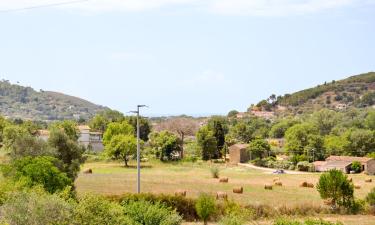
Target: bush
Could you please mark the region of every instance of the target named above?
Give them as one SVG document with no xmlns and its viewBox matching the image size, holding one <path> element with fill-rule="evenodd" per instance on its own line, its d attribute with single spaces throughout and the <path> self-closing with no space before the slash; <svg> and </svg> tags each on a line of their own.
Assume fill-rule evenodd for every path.
<svg viewBox="0 0 375 225">
<path fill-rule="evenodd" d="M 181 224 L 182 219 L 176 212 L 169 208 L 159 202 L 153 203 L 142 200 L 140 201 L 134 201 L 124 204 L 123 205 L 124 211 L 127 216 L 133 221 L 138 224 L 147 225 L 177 225 Z"/>
<path fill-rule="evenodd" d="M 375 186 L 368 194 L 366 198 L 366 202 L 371 206 L 375 207 Z"/>
<path fill-rule="evenodd" d="M 68 178 L 67 174 L 60 171 L 55 165 L 57 163 L 57 159 L 52 157 L 43 156 L 41 157 L 32 158 L 30 157 L 25 157 L 21 159 L 13 161 L 9 166 L 3 167 L 4 175 L 12 178 L 15 180 L 22 180 L 27 186 L 32 187 L 38 185 L 42 185 L 47 192 L 54 193 L 57 191 L 63 190 L 66 186 L 73 186 L 72 180 Z"/>
<path fill-rule="evenodd" d="M 121 203 L 122 205 L 129 203 L 133 201 L 137 201 L 144 200 L 149 202 L 154 203 L 160 202 L 167 207 L 174 209 L 182 216 L 185 221 L 195 221 L 198 217 L 195 209 L 195 205 L 196 201 L 195 200 L 180 196 L 168 195 L 160 194 L 162 195 L 157 195 L 149 193 L 136 194 L 132 194 L 128 193 L 130 194 L 126 194 L 119 196 L 108 196 L 107 198 L 114 201 Z"/>
<path fill-rule="evenodd" d="M 206 225 L 209 218 L 215 214 L 216 210 L 216 206 L 215 199 L 211 196 L 205 193 L 202 193 L 197 200 L 195 207 L 198 215 L 204 222 L 205 225 Z"/>
<path fill-rule="evenodd" d="M 354 188 L 353 184 L 348 181 L 347 176 L 343 174 L 343 172 L 339 170 L 333 169 L 321 175 L 317 187 L 318 192 L 319 192 L 322 199 L 327 199 L 331 200 L 333 209 L 336 209 L 336 205 L 346 207 L 344 208 L 350 209 L 354 201 L 353 192 L 354 194 Z"/>
<path fill-rule="evenodd" d="M 52 195 L 45 193 L 41 188 L 30 191 L 26 191 L 14 192 L 10 194 L 4 204 L 1 208 L 1 215 L 3 220 L 8 224 L 17 225 L 53 224 L 66 225 L 70 224 L 71 216 L 72 216 L 73 206 L 56 195 Z"/>
<path fill-rule="evenodd" d="M 300 161 L 302 162 L 298 162 L 296 168 L 297 166 L 297 170 L 300 171 L 308 171 L 312 172 L 314 169 L 314 168 L 313 164 L 308 162 L 309 161 Z"/>
<path fill-rule="evenodd" d="M 357 172 L 355 173 L 360 173 L 362 169 L 362 166 L 360 162 L 356 161 L 354 161 L 353 163 L 352 161 L 351 170 Z"/>
<path fill-rule="evenodd" d="M 211 170 L 211 174 L 213 178 L 219 178 L 219 172 L 220 172 L 218 167 L 211 167 L 210 172 Z"/>
<path fill-rule="evenodd" d="M 239 215 L 235 213 L 230 213 L 232 214 L 229 214 L 225 216 L 220 220 L 219 224 L 222 225 L 241 225 L 245 224 L 245 220 Z"/>
<path fill-rule="evenodd" d="M 117 203 L 112 202 L 102 197 L 94 195 L 86 195 L 79 199 L 79 202 L 75 208 L 74 213 L 73 224 L 78 225 L 96 225 L 109 224 L 107 225 L 116 224 L 131 224 L 129 218 L 126 217 L 123 212 L 123 208 Z"/>
</svg>

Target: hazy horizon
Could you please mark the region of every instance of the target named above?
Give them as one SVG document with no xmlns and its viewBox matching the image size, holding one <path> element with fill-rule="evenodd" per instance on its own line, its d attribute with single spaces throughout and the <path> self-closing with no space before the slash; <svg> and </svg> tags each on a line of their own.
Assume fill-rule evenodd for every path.
<svg viewBox="0 0 375 225">
<path fill-rule="evenodd" d="M 231 110 L 245 111 L 251 103 L 256 103 L 272 94 L 283 95 L 331 81 L 375 70 L 375 29 L 375 0 L 344 0 L 289 0 L 275 1 L 257 0 L 249 2 L 240 0 L 157 0 L 153 1 L 139 0 L 88 0 L 74 4 L 37 8 L 48 3 L 63 3 L 64 0 L 2 0 L 0 4 L 0 27 L 2 31 L 0 46 L 0 77 L 22 85 L 44 90 L 55 91 L 82 98 L 97 104 L 107 106 L 125 113 L 133 109 L 138 104 L 146 104 L 151 107 L 142 111 L 146 115 L 196 115 L 225 114 Z"/>
</svg>

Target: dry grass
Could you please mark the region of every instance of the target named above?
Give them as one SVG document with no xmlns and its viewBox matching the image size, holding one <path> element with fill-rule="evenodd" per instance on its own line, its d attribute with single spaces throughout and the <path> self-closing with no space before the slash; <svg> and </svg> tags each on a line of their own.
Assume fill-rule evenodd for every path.
<svg viewBox="0 0 375 225">
<path fill-rule="evenodd" d="M 262 171 L 253 169 L 234 167 L 225 167 L 223 164 L 220 168 L 220 177 L 229 177 L 229 183 L 219 183 L 217 179 L 212 178 L 209 164 L 194 164 L 190 163 L 170 164 L 163 164 L 159 162 L 153 162 L 146 165 L 147 167 L 142 169 L 142 192 L 174 194 L 176 190 L 182 189 L 187 190 L 187 197 L 196 197 L 201 191 L 214 193 L 223 191 L 228 193 L 228 198 L 236 201 L 242 204 L 269 204 L 274 206 L 302 204 L 307 204 L 321 206 L 323 202 L 315 188 L 313 189 L 299 187 L 301 182 L 306 181 L 316 184 L 319 178 L 319 174 L 288 175 L 279 175 L 283 187 L 274 187 L 272 191 L 268 190 L 264 190 L 264 183 L 272 183 L 275 176 L 271 174 L 266 174 Z M 79 193 L 91 192 L 105 194 L 121 194 L 129 192 L 135 192 L 136 188 L 136 169 L 132 168 L 125 168 L 119 163 L 110 163 L 99 162 L 84 164 L 83 170 L 90 168 L 93 170 L 93 174 L 80 174 L 76 182 L 77 189 Z M 354 181 L 363 187 L 359 190 L 355 190 L 356 196 L 363 199 L 373 186 L 373 184 L 364 182 L 366 175 L 359 175 L 350 175 Z M 238 195 L 232 193 L 232 189 L 239 186 L 244 186 L 244 194 Z"/>
<path fill-rule="evenodd" d="M 318 219 L 320 218 L 327 221 L 334 222 L 340 221 L 341 222 L 345 225 L 374 225 L 375 223 L 375 218 L 374 216 L 360 215 L 325 215 L 323 216 L 315 217 L 312 219 Z M 248 222 L 247 225 L 271 225 L 273 224 L 273 220 L 260 220 L 258 221 Z M 203 223 L 191 223 L 185 222 L 187 223 L 183 223 L 183 225 L 199 225 Z M 305 218 L 295 218 L 302 221 L 306 219 L 307 219 L 307 217 Z M 209 225 L 217 225 L 217 223 L 209 223 Z"/>
</svg>

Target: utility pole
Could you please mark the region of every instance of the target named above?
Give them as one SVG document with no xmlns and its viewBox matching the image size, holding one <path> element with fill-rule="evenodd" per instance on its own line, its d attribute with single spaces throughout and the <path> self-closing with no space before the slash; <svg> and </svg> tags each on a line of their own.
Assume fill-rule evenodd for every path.
<svg viewBox="0 0 375 225">
<path fill-rule="evenodd" d="M 140 127 L 139 120 L 140 112 L 140 108 L 144 107 L 148 107 L 145 105 L 137 105 L 137 111 L 131 111 L 131 112 L 136 114 L 137 116 L 137 193 L 140 194 L 141 190 L 141 186 L 140 181 L 141 177 L 140 170 L 141 169 L 140 166 Z"/>
</svg>

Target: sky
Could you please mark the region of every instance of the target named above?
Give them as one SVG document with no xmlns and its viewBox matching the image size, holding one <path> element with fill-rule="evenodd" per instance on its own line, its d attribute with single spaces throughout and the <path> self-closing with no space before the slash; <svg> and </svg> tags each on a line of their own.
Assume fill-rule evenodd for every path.
<svg viewBox="0 0 375 225">
<path fill-rule="evenodd" d="M 282 95 L 330 81 L 375 70 L 375 0 L 80 0 L 76 1 L 62 0 L 0 0 L 0 78 L 34 88 L 61 92 L 88 100 L 126 113 L 135 108 L 137 104 L 146 104 L 150 108 L 141 110 L 147 115 L 172 115 L 185 114 L 192 115 L 225 114 L 231 110 L 245 111 L 250 105 L 273 94 Z"/>
</svg>

